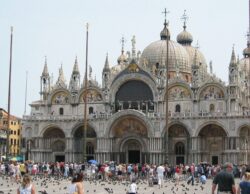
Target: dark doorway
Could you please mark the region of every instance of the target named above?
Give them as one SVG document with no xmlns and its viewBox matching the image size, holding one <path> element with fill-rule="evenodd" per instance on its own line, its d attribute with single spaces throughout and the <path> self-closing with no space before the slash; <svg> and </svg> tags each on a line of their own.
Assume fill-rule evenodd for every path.
<svg viewBox="0 0 250 194">
<path fill-rule="evenodd" d="M 129 150 L 128 153 L 128 162 L 131 163 L 140 163 L 140 151 L 134 150 Z"/>
<path fill-rule="evenodd" d="M 63 155 L 56 155 L 55 158 L 55 162 L 65 162 L 65 156 Z"/>
<path fill-rule="evenodd" d="M 212 156 L 212 165 L 218 165 L 218 156 Z"/>
<path fill-rule="evenodd" d="M 94 156 L 87 156 L 87 161 L 95 159 L 94 158 Z"/>
<path fill-rule="evenodd" d="M 176 163 L 177 165 L 184 164 L 185 160 L 184 162 L 184 156 L 177 156 L 176 159 Z"/>
</svg>

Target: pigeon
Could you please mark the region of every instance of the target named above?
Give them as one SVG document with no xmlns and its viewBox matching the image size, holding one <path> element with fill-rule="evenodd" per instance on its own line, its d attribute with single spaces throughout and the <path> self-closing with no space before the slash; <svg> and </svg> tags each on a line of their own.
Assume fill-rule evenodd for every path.
<svg viewBox="0 0 250 194">
<path fill-rule="evenodd" d="M 44 194 L 48 194 L 46 190 L 42 191 L 39 191 L 39 193 Z"/>
</svg>

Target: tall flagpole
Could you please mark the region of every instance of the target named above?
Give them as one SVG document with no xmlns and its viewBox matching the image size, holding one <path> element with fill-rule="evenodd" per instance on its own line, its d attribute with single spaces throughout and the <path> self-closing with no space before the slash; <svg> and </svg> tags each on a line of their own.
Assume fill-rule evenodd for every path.
<svg viewBox="0 0 250 194">
<path fill-rule="evenodd" d="M 168 153 L 169 155 L 168 146 L 168 134 L 169 136 L 168 121 L 169 114 L 168 111 L 169 113 L 168 100 L 168 84 L 169 76 L 168 78 L 169 74 L 169 64 L 168 66 L 169 62 L 169 41 L 167 37 L 166 43 L 167 49 L 166 47 L 167 52 L 166 61 L 166 92 L 165 96 L 166 100 L 166 119 L 165 117 L 166 121 L 165 125 L 166 127 L 166 156 L 165 160 L 167 160 L 164 162 L 168 163 L 169 162 Z"/>
<path fill-rule="evenodd" d="M 166 41 L 166 59 L 165 63 L 166 71 L 166 85 L 165 102 L 165 131 L 166 129 L 165 138 L 165 157 L 164 162 L 167 163 L 169 162 L 168 151 L 168 117 L 169 116 L 168 113 L 169 108 L 168 105 L 168 83 L 169 65 L 169 42 L 170 36 L 168 28 L 167 15 L 170 12 L 165 8 L 163 13 L 165 16 L 164 26 L 164 30 L 166 30 L 166 33 L 164 38 Z"/>
<path fill-rule="evenodd" d="M 26 71 L 26 79 L 25 92 L 25 104 L 24 111 L 24 115 L 26 115 L 26 111 L 27 97 L 27 87 L 28 75 L 28 71 Z"/>
<path fill-rule="evenodd" d="M 7 120 L 8 118 L 7 132 L 6 130 L 7 134 L 6 151 L 6 157 L 7 161 L 9 159 L 10 149 L 9 141 L 10 131 L 10 112 L 11 96 L 11 82 L 12 66 L 12 50 L 13 34 L 13 28 L 11 25 L 11 31 L 10 48 L 10 53 L 9 70 L 9 78 L 8 95 L 8 116 Z"/>
<path fill-rule="evenodd" d="M 88 73 L 87 74 L 88 70 L 88 31 L 89 25 L 87 22 L 86 27 L 86 55 L 85 72 L 85 77 L 84 94 L 84 125 L 83 142 L 83 161 L 86 162 L 87 160 L 86 149 L 87 141 L 86 143 L 87 137 L 86 138 L 87 134 L 87 98 L 88 78 L 87 79 Z"/>
</svg>

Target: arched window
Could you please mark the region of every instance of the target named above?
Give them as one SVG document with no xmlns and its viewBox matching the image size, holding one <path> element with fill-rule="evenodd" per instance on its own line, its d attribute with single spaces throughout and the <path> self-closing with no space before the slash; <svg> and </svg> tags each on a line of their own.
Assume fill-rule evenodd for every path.
<svg viewBox="0 0 250 194">
<path fill-rule="evenodd" d="M 89 107 L 89 114 L 93 114 L 94 112 L 94 111 L 93 107 Z"/>
<path fill-rule="evenodd" d="M 185 147 L 183 143 L 182 142 L 178 142 L 177 144 L 176 142 L 175 149 L 175 154 L 178 155 L 184 155 L 185 153 Z"/>
<path fill-rule="evenodd" d="M 181 113 L 179 112 L 181 112 L 181 108 L 179 104 L 178 103 L 175 107 L 175 112 Z"/>
<path fill-rule="evenodd" d="M 92 143 L 91 142 L 87 142 L 86 149 L 87 156 L 88 155 L 93 155 L 94 153 L 94 147 Z"/>
<path fill-rule="evenodd" d="M 209 109 L 210 112 L 214 112 L 215 111 L 215 107 L 214 104 L 210 104 Z"/>
<path fill-rule="evenodd" d="M 64 109 L 62 108 L 59 109 L 59 114 L 62 115 L 64 114 Z"/>
</svg>

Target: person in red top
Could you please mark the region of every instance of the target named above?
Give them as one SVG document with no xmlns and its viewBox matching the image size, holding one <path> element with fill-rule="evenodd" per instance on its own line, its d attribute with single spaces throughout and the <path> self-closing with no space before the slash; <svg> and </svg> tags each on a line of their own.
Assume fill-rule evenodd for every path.
<svg viewBox="0 0 250 194">
<path fill-rule="evenodd" d="M 175 175 L 176 183 L 179 184 L 180 173 L 180 169 L 178 165 L 177 165 L 175 169 Z"/>
<path fill-rule="evenodd" d="M 195 166 L 193 162 L 191 166 L 190 165 L 190 170 L 192 178 L 191 177 L 192 185 L 194 185 L 194 180 Z"/>
<path fill-rule="evenodd" d="M 105 180 L 105 165 L 102 165 L 100 168 L 100 172 L 102 180 Z"/>
</svg>

